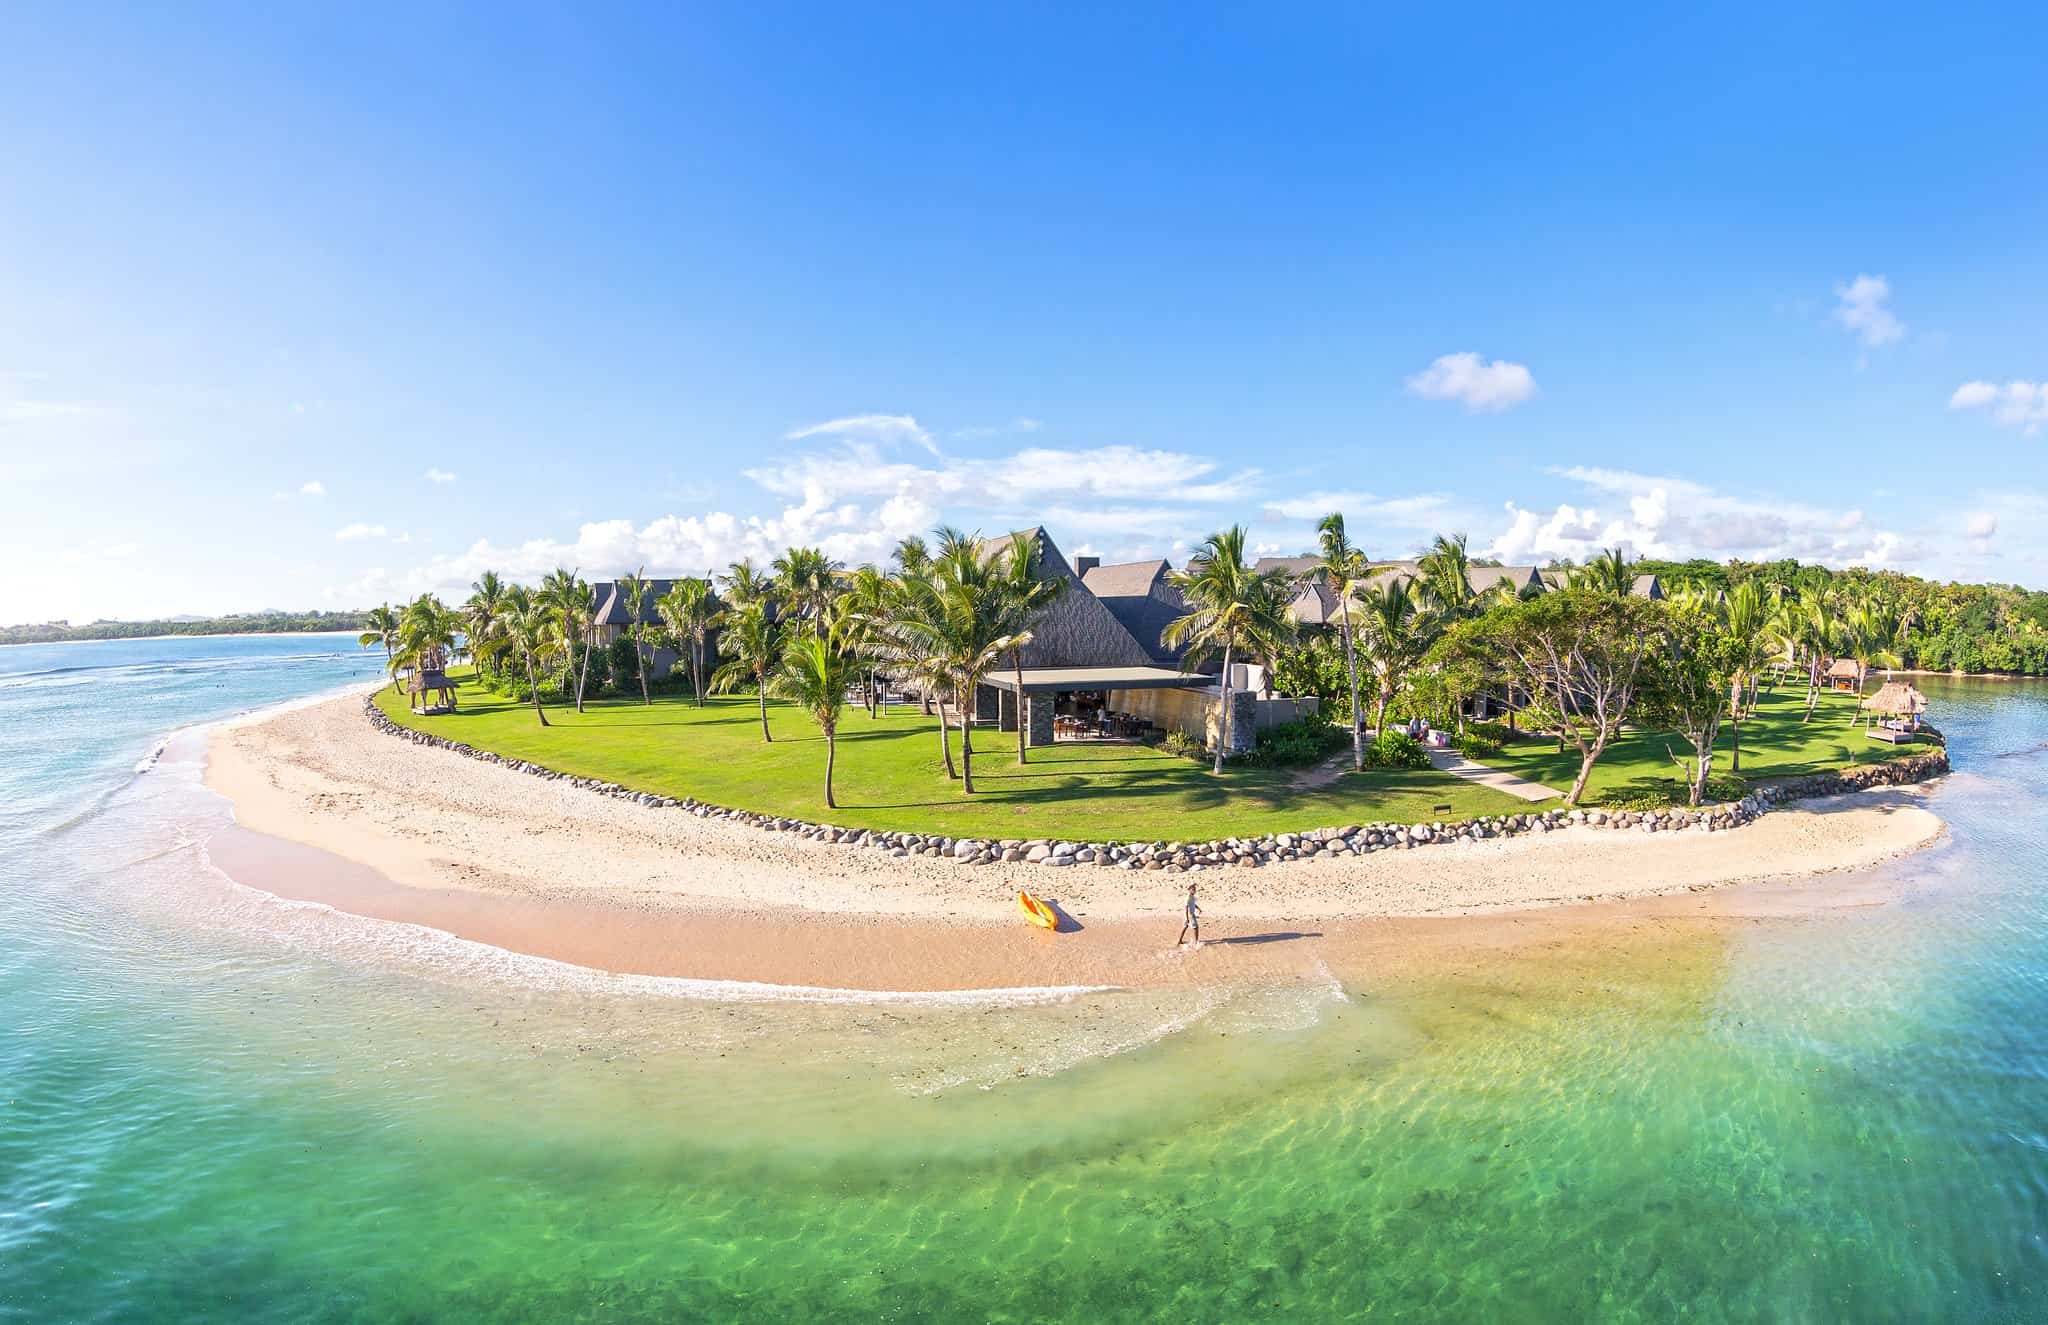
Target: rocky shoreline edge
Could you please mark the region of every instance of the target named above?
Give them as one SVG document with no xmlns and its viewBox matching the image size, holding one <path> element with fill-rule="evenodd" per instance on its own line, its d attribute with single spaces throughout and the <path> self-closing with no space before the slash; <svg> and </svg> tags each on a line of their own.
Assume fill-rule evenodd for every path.
<svg viewBox="0 0 2048 1325">
<path fill-rule="evenodd" d="M 1739 801 L 1719 805 L 1640 812 L 1581 808 L 1422 824 L 1360 824 L 1202 842 L 1083 842 L 1049 838 L 1002 840 L 899 831 L 846 828 L 639 791 L 599 779 L 579 777 L 404 726 L 386 715 L 370 695 L 364 699 L 365 716 L 383 734 L 652 808 L 678 809 L 703 819 L 736 823 L 827 844 L 877 850 L 892 856 L 946 859 L 965 865 L 1024 863 L 1056 868 L 1081 866 L 1179 872 L 1229 868 L 1257 868 L 1288 861 L 1361 855 L 1455 842 L 1553 832 L 1575 827 L 1655 833 L 1728 831 L 1751 822 L 1774 808 L 1797 801 L 1928 780 L 1950 771 L 1946 750 L 1786 780 L 1755 789 Z"/>
</svg>

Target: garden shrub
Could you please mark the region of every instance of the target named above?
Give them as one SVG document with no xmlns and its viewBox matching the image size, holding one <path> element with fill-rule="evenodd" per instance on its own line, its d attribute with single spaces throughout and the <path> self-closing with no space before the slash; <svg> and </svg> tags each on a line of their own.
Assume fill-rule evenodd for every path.
<svg viewBox="0 0 2048 1325">
<path fill-rule="evenodd" d="M 1204 751 L 1202 745 L 1184 731 L 1174 730 L 1168 732 L 1161 743 L 1162 750 L 1169 755 L 1186 758 L 1197 759 L 1203 756 Z"/>
<path fill-rule="evenodd" d="M 1365 765 L 1370 768 L 1428 769 L 1432 766 L 1427 749 L 1416 739 L 1399 730 L 1390 729 L 1380 733 L 1365 751 Z"/>
<path fill-rule="evenodd" d="M 1348 743 L 1349 737 L 1342 728 L 1333 725 L 1315 714 L 1272 728 L 1258 734 L 1254 749 L 1239 757 L 1237 762 L 1247 767 L 1288 767 L 1318 762 Z"/>
<path fill-rule="evenodd" d="M 1467 724 L 1465 730 L 1468 735 L 1477 736 L 1493 742 L 1498 746 L 1503 746 L 1516 735 L 1506 724 L 1492 721 L 1476 721 Z"/>
<path fill-rule="evenodd" d="M 1453 746 L 1468 758 L 1480 759 L 1501 754 L 1504 747 L 1501 740 L 1482 734 L 1474 728 L 1453 739 Z"/>
</svg>

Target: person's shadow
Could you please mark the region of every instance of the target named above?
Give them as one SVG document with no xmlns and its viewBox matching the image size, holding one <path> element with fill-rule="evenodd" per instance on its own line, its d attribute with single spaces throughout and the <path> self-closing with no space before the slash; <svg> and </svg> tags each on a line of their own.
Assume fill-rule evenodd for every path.
<svg viewBox="0 0 2048 1325">
<path fill-rule="evenodd" d="M 1252 935 L 1232 936 L 1203 940 L 1204 946 L 1217 945 L 1240 945 L 1259 944 L 1322 937 L 1322 931 L 1305 932 L 1293 931 Z"/>
</svg>

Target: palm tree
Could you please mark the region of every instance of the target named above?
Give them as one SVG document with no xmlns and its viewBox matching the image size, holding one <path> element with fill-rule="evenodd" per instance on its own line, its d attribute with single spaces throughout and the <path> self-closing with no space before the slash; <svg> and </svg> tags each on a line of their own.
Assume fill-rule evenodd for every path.
<svg viewBox="0 0 2048 1325">
<path fill-rule="evenodd" d="M 1377 585 L 1369 587 L 1360 595 L 1358 637 L 1376 681 L 1377 697 L 1374 729 L 1377 734 L 1386 730 L 1387 712 L 1407 672 L 1417 664 L 1433 640 L 1436 624 L 1433 616 L 1422 609 L 1407 580 L 1390 577 Z"/>
<path fill-rule="evenodd" d="M 718 609 L 709 580 L 691 577 L 677 580 L 657 604 L 657 609 L 679 649 L 687 648 L 690 662 L 694 702 L 700 708 L 705 700 L 702 667 L 705 645 Z"/>
<path fill-rule="evenodd" d="M 486 569 L 471 586 L 472 592 L 464 607 L 464 631 L 472 660 L 482 669 L 494 667 L 496 655 L 502 648 L 501 631 L 506 599 L 506 587 L 497 572 Z"/>
<path fill-rule="evenodd" d="M 1833 601 L 1822 588 L 1799 589 L 1798 596 L 1781 602 L 1773 628 L 1791 661 L 1805 660 L 1807 667 L 1807 700 L 1802 722 L 1810 721 L 1817 706 L 1822 666 L 1842 631 Z"/>
<path fill-rule="evenodd" d="M 538 660 L 550 650 L 552 641 L 551 607 L 520 584 L 506 590 L 504 610 L 504 636 L 512 653 L 523 662 L 528 679 L 530 698 L 542 727 L 549 726 L 539 695 L 537 668 Z"/>
<path fill-rule="evenodd" d="M 1292 633 L 1282 572 L 1258 572 L 1245 560 L 1245 529 L 1233 526 L 1207 538 L 1185 569 L 1170 573 L 1170 579 L 1180 590 L 1191 610 L 1165 626 L 1161 640 L 1170 647 L 1190 646 L 1184 667 L 1220 652 L 1222 662 L 1219 732 L 1212 773 L 1219 777 L 1232 742 L 1234 722 L 1231 670 L 1235 655 L 1241 650 L 1273 648 Z"/>
<path fill-rule="evenodd" d="M 388 604 L 384 603 L 365 614 L 365 629 L 358 637 L 360 646 L 365 649 L 381 644 L 385 648 L 387 656 L 387 670 L 392 674 L 394 689 L 396 688 L 396 669 L 392 665 L 392 656 L 399 629 L 399 619 Z"/>
<path fill-rule="evenodd" d="M 898 541 L 892 553 L 892 560 L 898 575 L 915 575 L 923 572 L 930 563 L 930 553 L 924 540 L 916 535 L 909 535 Z"/>
<path fill-rule="evenodd" d="M 1314 572 L 1323 579 L 1338 602 L 1340 630 L 1345 655 L 1350 697 L 1350 722 L 1356 772 L 1364 769 L 1364 757 L 1357 653 L 1351 606 L 1355 585 L 1366 576 L 1364 554 L 1349 542 L 1343 514 L 1333 512 L 1324 516 L 1318 525 L 1319 560 Z"/>
<path fill-rule="evenodd" d="M 720 652 L 728 659 L 713 674 L 710 685 L 713 693 L 731 693 L 750 683 L 757 688 L 761 731 L 764 743 L 773 743 L 767 717 L 768 677 L 781 657 L 781 631 L 765 599 L 757 597 L 720 615 Z"/>
<path fill-rule="evenodd" d="M 1412 592 L 1420 600 L 1419 604 L 1446 621 L 1457 621 L 1476 614 L 1483 606 L 1481 598 L 1471 586 L 1471 565 L 1467 536 L 1460 532 L 1449 536 L 1438 535 L 1418 564 L 1419 578 Z"/>
<path fill-rule="evenodd" d="M 772 582 L 760 572 L 750 559 L 743 559 L 730 564 L 725 574 L 719 578 L 723 589 L 723 597 L 728 605 L 736 608 L 757 600 L 764 601 L 772 599 L 774 588 Z"/>
<path fill-rule="evenodd" d="M 1003 595 L 1007 629 L 1015 642 L 1008 655 L 1015 677 L 1017 714 L 1017 758 L 1020 765 L 1027 763 L 1028 724 L 1025 720 L 1022 657 L 1023 646 L 1032 638 L 1031 625 L 1067 588 L 1067 580 L 1040 578 L 1036 572 L 1037 549 L 1030 541 L 1012 537 L 998 570 L 1000 590 Z"/>
<path fill-rule="evenodd" d="M 401 669 L 414 673 L 445 668 L 460 629 L 461 619 L 432 594 L 423 594 L 406 606 L 400 617 L 396 639 L 388 664 L 395 678 Z"/>
<path fill-rule="evenodd" d="M 576 708 L 579 713 L 583 712 L 584 681 L 587 671 L 594 627 L 595 595 L 590 585 L 578 577 L 575 571 L 559 567 L 544 578 L 540 596 L 548 603 L 553 613 L 557 644 L 563 654 L 566 665 L 576 673 Z M 575 644 L 580 637 L 583 648 L 579 667 L 575 654 Z"/>
<path fill-rule="evenodd" d="M 1628 597 L 1633 593 L 1636 576 L 1634 563 L 1622 548 L 1618 547 L 1600 553 L 1573 580 L 1599 591 L 1618 597 Z"/>
<path fill-rule="evenodd" d="M 833 789 L 837 725 L 843 710 L 847 689 L 855 674 L 856 661 L 838 647 L 838 641 L 829 635 L 793 635 L 782 653 L 778 667 L 768 678 L 767 689 L 804 710 L 818 724 L 827 746 L 824 787 L 826 808 L 837 809 Z"/>
<path fill-rule="evenodd" d="M 896 586 L 890 577 L 870 562 L 859 567 L 847 576 L 844 593 L 837 603 L 841 610 L 840 625 L 845 632 L 849 653 L 864 665 L 866 688 L 866 707 L 871 720 L 879 718 L 879 685 L 876 665 L 878 656 L 873 646 L 878 637 L 877 624 L 888 614 Z"/>
<path fill-rule="evenodd" d="M 1760 581 L 1751 579 L 1735 586 L 1721 606 L 1721 619 L 1730 645 L 1731 699 L 1728 719 L 1732 744 L 1730 772 L 1740 773 L 1740 726 L 1751 702 L 1759 677 L 1774 650 L 1773 619 L 1775 607 Z"/>
<path fill-rule="evenodd" d="M 952 697 L 960 710 L 961 772 L 964 794 L 972 794 L 971 708 L 978 685 L 1011 651 L 1031 642 L 1031 632 L 1017 628 L 1005 577 L 979 540 L 952 529 L 939 530 L 940 546 L 926 575 L 907 581 L 905 598 L 879 631 L 876 646 L 882 657 L 902 663 Z M 944 699 L 939 703 L 942 728 L 946 720 Z"/>
<path fill-rule="evenodd" d="M 822 637 L 829 624 L 829 609 L 838 592 L 837 574 L 842 567 L 817 548 L 788 548 L 772 565 L 776 594 L 792 616 L 810 619 L 814 633 Z"/>
<path fill-rule="evenodd" d="M 645 631 L 644 617 L 652 590 L 651 582 L 644 579 L 644 565 L 631 574 L 621 578 L 618 587 L 625 599 L 629 618 L 625 631 L 633 644 L 643 696 L 643 705 L 651 707 L 651 697 L 648 686 L 644 641 Z"/>
</svg>

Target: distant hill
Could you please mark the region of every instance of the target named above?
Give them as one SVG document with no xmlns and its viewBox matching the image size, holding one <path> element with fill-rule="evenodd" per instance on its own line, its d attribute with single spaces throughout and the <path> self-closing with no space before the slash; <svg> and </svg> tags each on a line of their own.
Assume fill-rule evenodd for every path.
<svg viewBox="0 0 2048 1325">
<path fill-rule="evenodd" d="M 213 617 L 182 615 L 146 621 L 100 621 L 78 626 L 60 622 L 0 627 L 0 645 L 190 635 L 287 633 L 327 631 L 362 631 L 365 627 L 365 612 L 266 612 Z"/>
</svg>

